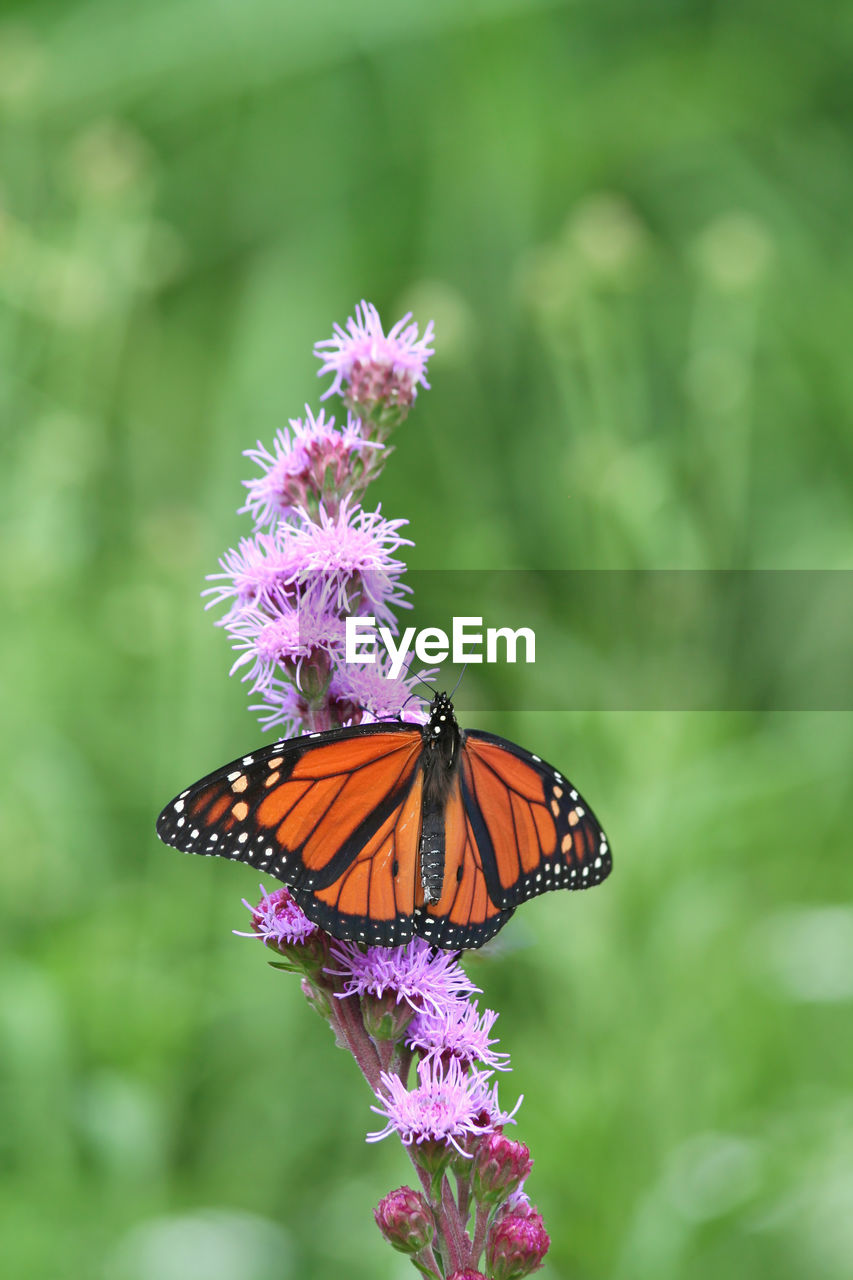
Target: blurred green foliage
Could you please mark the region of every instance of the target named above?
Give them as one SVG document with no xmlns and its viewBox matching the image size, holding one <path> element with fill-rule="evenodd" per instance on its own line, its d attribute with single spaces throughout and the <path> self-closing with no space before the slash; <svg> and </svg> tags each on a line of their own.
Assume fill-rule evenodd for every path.
<svg viewBox="0 0 853 1280">
<path fill-rule="evenodd" d="M 0 1233 L 7 1276 L 128 1280 L 402 1277 L 408 1266 L 379 1240 L 370 1208 L 409 1173 L 394 1144 L 365 1148 L 369 1098 L 355 1070 L 288 978 L 269 969 L 255 945 L 231 937 L 257 879 L 249 870 L 178 857 L 155 841 L 153 817 L 177 787 L 259 740 L 198 591 L 220 552 L 247 526 L 235 515 L 247 466 L 240 453 L 319 396 L 310 346 L 365 295 L 392 321 L 407 307 L 437 323 L 431 394 L 422 396 L 372 497 L 411 521 L 414 568 L 851 567 L 853 445 L 851 7 L 737 0 L 655 0 L 643 5 L 552 0 L 317 0 L 27 2 L 5 4 L 0 22 L 0 339 L 3 800 L 0 912 Z M 514 704 L 502 674 L 468 674 L 481 724 L 522 741 L 569 770 L 605 820 L 615 851 L 615 876 L 594 895 L 550 895 L 520 911 L 491 956 L 469 961 L 515 1062 L 502 1098 L 525 1092 L 518 1131 L 537 1159 L 529 1187 L 554 1237 L 547 1274 L 578 1280 L 846 1279 L 853 1250 L 850 824 L 852 723 L 848 713 L 489 713 Z M 560 635 L 540 639 L 560 680 Z"/>
</svg>

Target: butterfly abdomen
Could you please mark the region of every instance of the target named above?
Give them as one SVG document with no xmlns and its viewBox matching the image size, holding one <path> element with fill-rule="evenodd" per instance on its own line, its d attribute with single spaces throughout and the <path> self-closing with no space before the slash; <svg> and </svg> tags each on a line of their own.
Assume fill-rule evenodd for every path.
<svg viewBox="0 0 853 1280">
<path fill-rule="evenodd" d="M 419 852 L 420 878 L 426 904 L 436 903 L 441 899 L 444 886 L 446 855 L 446 814 L 447 802 L 458 767 L 460 736 L 451 701 L 444 695 L 438 695 L 432 706 L 429 720 L 423 731 L 424 750 L 423 755 L 424 782 L 423 789 L 423 817 Z"/>
<path fill-rule="evenodd" d="M 441 896 L 444 878 L 445 858 L 445 834 L 443 809 L 432 808 L 424 814 L 420 846 L 420 877 L 426 903 L 437 902 Z"/>
</svg>

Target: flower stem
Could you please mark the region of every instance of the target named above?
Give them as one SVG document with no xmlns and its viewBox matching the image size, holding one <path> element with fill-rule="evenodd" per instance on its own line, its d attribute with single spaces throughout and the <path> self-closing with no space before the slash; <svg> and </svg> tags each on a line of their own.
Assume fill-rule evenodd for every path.
<svg viewBox="0 0 853 1280">
<path fill-rule="evenodd" d="M 462 1268 L 465 1264 L 465 1259 L 470 1248 L 470 1241 L 460 1219 L 459 1211 L 446 1177 L 442 1183 L 442 1200 L 443 1216 L 448 1228 L 449 1243 L 454 1256 L 454 1269 Z"/>
<path fill-rule="evenodd" d="M 413 1051 L 400 1041 L 396 1046 L 389 1069 L 395 1072 L 403 1082 L 405 1084 L 408 1080 L 411 1065 L 414 1055 Z"/>
<path fill-rule="evenodd" d="M 456 1176 L 457 1190 L 457 1201 L 459 1212 L 459 1219 L 463 1226 L 467 1228 L 469 1213 L 471 1190 L 471 1186 L 470 1177 L 463 1177 L 457 1174 Z"/>
<path fill-rule="evenodd" d="M 429 1280 L 442 1280 L 442 1272 L 433 1250 L 431 1246 L 427 1246 L 420 1254 L 412 1258 L 413 1265 Z"/>
<path fill-rule="evenodd" d="M 364 1029 L 359 1004 L 357 997 L 347 996 L 340 999 L 336 998 L 331 1001 L 333 1008 L 332 1015 L 336 1025 L 371 1088 L 375 1091 L 379 1088 L 380 1062 L 376 1049 Z"/>
<path fill-rule="evenodd" d="M 478 1204 L 476 1212 L 473 1243 L 467 1265 L 471 1267 L 476 1267 L 483 1250 L 492 1210 L 488 1205 Z"/>
<path fill-rule="evenodd" d="M 456 1207 L 446 1179 L 442 1179 L 442 1188 L 439 1197 L 433 1196 L 431 1175 L 416 1162 L 410 1149 L 409 1154 L 422 1186 L 425 1195 L 432 1208 L 436 1224 L 436 1237 L 433 1243 L 438 1249 L 444 1273 L 461 1269 L 464 1264 L 463 1259 L 471 1244 L 459 1222 Z"/>
</svg>

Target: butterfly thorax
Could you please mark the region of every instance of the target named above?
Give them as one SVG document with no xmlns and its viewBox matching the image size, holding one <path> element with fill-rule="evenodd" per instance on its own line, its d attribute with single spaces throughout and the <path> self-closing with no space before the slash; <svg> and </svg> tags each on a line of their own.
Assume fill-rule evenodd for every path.
<svg viewBox="0 0 853 1280">
<path fill-rule="evenodd" d="M 420 847 L 420 876 L 426 903 L 440 899 L 444 876 L 445 850 L 445 809 L 447 798 L 458 763 L 460 739 L 460 733 L 451 700 L 447 694 L 439 692 L 431 704 L 429 719 L 423 730 L 424 751 L 423 756 L 423 818 Z"/>
<path fill-rule="evenodd" d="M 425 752 L 425 766 L 429 776 L 431 763 L 435 772 L 451 771 L 455 765 L 459 746 L 460 734 L 452 702 L 447 694 L 441 693 L 436 695 L 430 707 L 429 719 L 423 730 L 423 736 Z"/>
</svg>

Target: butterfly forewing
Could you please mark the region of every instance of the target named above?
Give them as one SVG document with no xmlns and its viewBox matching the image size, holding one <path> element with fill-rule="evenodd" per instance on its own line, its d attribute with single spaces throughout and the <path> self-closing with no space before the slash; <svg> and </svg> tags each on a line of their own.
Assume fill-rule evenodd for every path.
<svg viewBox="0 0 853 1280">
<path fill-rule="evenodd" d="M 180 850 L 242 861 L 287 883 L 309 918 L 338 937 L 392 946 L 411 937 L 421 816 L 419 759 L 422 745 L 421 729 L 401 724 L 381 724 L 308 736 L 267 746 L 221 768 L 178 796 L 161 814 L 156 828 L 162 840 Z"/>
</svg>

